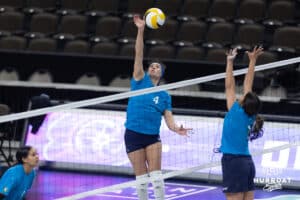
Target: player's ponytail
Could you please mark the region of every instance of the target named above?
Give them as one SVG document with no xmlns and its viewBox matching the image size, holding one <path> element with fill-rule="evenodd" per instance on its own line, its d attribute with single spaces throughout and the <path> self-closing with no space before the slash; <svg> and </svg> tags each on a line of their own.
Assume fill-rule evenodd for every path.
<svg viewBox="0 0 300 200">
<path fill-rule="evenodd" d="M 257 115 L 256 118 L 255 122 L 254 131 L 257 132 L 263 128 L 264 120 L 260 115 Z"/>
<path fill-rule="evenodd" d="M 261 116 L 257 115 L 255 121 L 252 126 L 249 130 L 249 139 L 250 141 L 254 140 L 263 136 L 264 130 L 263 131 L 264 120 Z"/>
</svg>

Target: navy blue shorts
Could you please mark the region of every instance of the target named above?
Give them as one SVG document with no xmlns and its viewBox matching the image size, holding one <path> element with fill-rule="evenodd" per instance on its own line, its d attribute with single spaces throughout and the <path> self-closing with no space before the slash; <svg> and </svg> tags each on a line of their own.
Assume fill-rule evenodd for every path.
<svg viewBox="0 0 300 200">
<path fill-rule="evenodd" d="M 255 168 L 254 163 L 251 156 L 243 155 L 223 154 L 221 162 L 222 162 L 223 184 L 223 192 L 226 193 L 234 193 L 252 191 L 254 190 L 254 186 Z"/>
<path fill-rule="evenodd" d="M 137 150 L 142 149 L 152 144 L 159 142 L 161 142 L 160 136 L 158 134 L 154 135 L 152 135 L 144 134 L 133 131 L 126 129 L 124 138 L 125 140 L 126 152 L 129 153 Z"/>
</svg>

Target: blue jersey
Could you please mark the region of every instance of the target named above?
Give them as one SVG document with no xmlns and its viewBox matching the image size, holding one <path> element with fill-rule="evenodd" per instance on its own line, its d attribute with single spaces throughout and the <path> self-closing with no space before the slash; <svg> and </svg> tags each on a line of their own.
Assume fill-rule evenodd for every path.
<svg viewBox="0 0 300 200">
<path fill-rule="evenodd" d="M 24 198 L 27 192 L 31 187 L 36 174 L 35 170 L 33 170 L 28 174 L 25 173 L 24 168 L 22 164 L 18 164 L 8 169 L 3 175 L 0 181 L 0 193 L 6 196 L 4 199 L 7 200 L 20 200 Z"/>
<path fill-rule="evenodd" d="M 220 149 L 222 153 L 242 155 L 250 155 L 248 145 L 248 135 L 249 127 L 251 127 L 254 121 L 254 116 L 249 116 L 244 110 L 238 102 L 236 100 L 232 106 L 228 113 L 226 115 L 224 119 L 222 137 L 221 143 L 221 147 Z"/>
<path fill-rule="evenodd" d="M 159 92 L 151 93 L 143 95 L 136 96 L 129 99 L 127 110 L 127 117 L 125 125 L 127 129 L 140 133 L 153 135 L 158 134 L 160 129 L 162 116 L 165 110 L 171 110 L 171 98 L 169 94 L 163 90 Z M 131 81 L 131 90 L 135 90 L 147 88 L 154 87 L 154 86 L 148 74 L 146 73 L 142 80 L 137 81 L 133 79 Z"/>
</svg>

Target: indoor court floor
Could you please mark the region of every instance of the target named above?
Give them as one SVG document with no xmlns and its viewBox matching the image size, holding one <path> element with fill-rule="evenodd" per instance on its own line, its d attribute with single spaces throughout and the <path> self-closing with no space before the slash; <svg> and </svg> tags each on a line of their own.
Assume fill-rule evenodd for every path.
<svg viewBox="0 0 300 200">
<path fill-rule="evenodd" d="M 39 170 L 38 175 L 34 183 L 32 188 L 28 194 L 26 200 L 48 200 L 57 199 L 105 187 L 133 180 L 131 177 L 106 175 L 77 173 L 73 172 Z M 173 180 L 168 180 L 166 183 L 166 195 L 165 200 L 225 200 L 220 185 L 210 185 L 195 181 Z M 261 188 L 257 188 L 255 192 L 255 200 L 300 200 L 300 191 L 283 189 L 278 188 L 272 191 L 265 191 Z M 92 195 L 82 199 L 87 200 L 129 200 L 127 199 L 138 200 L 134 188 L 127 188 L 125 189 L 96 195 Z M 149 200 L 154 200 L 152 189 L 149 186 Z"/>
</svg>

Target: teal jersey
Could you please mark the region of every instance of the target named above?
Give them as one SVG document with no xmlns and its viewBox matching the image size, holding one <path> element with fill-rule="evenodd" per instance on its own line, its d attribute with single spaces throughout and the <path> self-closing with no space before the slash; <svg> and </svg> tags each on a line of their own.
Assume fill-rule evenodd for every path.
<svg viewBox="0 0 300 200">
<path fill-rule="evenodd" d="M 222 135 L 221 143 L 221 147 L 220 149 L 222 153 L 232 154 L 239 155 L 250 155 L 249 149 L 248 146 L 248 137 L 249 127 L 251 127 L 255 119 L 255 116 L 249 116 L 244 110 L 238 102 L 236 100 L 232 106 L 228 113 L 226 115 L 224 119 Z"/>
<path fill-rule="evenodd" d="M 129 99 L 127 110 L 127 115 L 125 125 L 126 128 L 133 131 L 144 134 L 148 134 L 152 135 L 159 134 L 161 124 L 162 116 L 165 110 L 172 110 L 171 103 L 171 98 L 169 94 L 164 91 L 159 91 L 161 92 L 156 92 L 143 95 L 136 96 Z M 136 81 L 133 78 L 131 81 L 131 90 L 136 90 L 154 87 L 154 86 L 148 74 L 146 73 L 142 80 Z"/>
<path fill-rule="evenodd" d="M 27 192 L 31 187 L 36 174 L 35 170 L 33 170 L 28 174 L 25 173 L 24 168 L 22 164 L 18 164 L 10 168 L 5 172 L 1 178 L 0 183 L 0 193 L 4 195 L 5 195 L 5 200 L 20 200 L 24 198 Z"/>
</svg>

